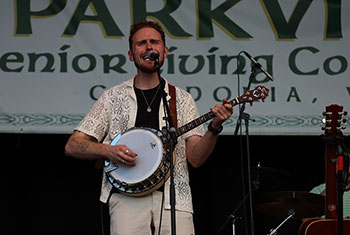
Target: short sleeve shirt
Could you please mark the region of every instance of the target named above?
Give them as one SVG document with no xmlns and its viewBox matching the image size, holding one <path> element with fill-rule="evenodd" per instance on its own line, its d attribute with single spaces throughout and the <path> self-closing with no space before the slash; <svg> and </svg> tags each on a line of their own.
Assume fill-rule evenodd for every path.
<svg viewBox="0 0 350 235">
<path fill-rule="evenodd" d="M 117 134 L 122 133 L 135 126 L 137 107 L 136 96 L 133 87 L 134 77 L 105 91 L 103 93 L 95 103 L 91 109 L 78 125 L 74 129 L 85 133 L 95 138 L 100 142 L 105 144 L 109 144 Z M 199 125 L 181 136 L 177 140 L 177 144 L 175 150 L 174 179 L 176 198 L 176 209 L 193 213 L 192 203 L 192 199 L 189 182 L 189 177 L 185 144 L 186 139 L 193 135 L 201 136 L 205 133 L 203 125 Z M 192 121 L 200 116 L 198 109 L 193 98 L 189 93 L 176 86 L 176 98 L 177 116 L 178 128 Z M 104 173 L 102 182 L 100 201 L 107 202 L 112 186 Z M 167 180 L 164 187 L 165 193 L 165 208 L 170 210 L 169 189 L 170 182 Z M 159 129 L 165 125 L 164 116 L 164 109 L 160 107 L 159 116 L 160 124 Z M 167 93 L 167 101 L 171 98 L 168 91 L 168 83 L 167 80 L 164 88 Z M 161 107 L 163 105 L 161 100 Z"/>
<path fill-rule="evenodd" d="M 350 191 L 348 190 L 344 192 L 343 197 L 343 217 L 346 218 L 350 218 Z M 310 191 L 311 193 L 320 194 L 325 190 L 326 186 L 325 184 L 322 184 L 315 187 Z"/>
</svg>

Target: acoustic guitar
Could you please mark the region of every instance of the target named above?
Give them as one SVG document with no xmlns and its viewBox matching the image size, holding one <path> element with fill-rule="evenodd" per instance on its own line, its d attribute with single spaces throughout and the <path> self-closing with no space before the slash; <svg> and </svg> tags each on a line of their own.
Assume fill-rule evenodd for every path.
<svg viewBox="0 0 350 235">
<path fill-rule="evenodd" d="M 342 208 L 338 208 L 337 191 L 337 150 L 342 140 L 343 142 L 343 136 L 341 131 L 342 115 L 344 114 L 343 107 L 335 104 L 331 105 L 326 107 L 326 111 L 323 113 L 325 116 L 325 127 L 323 128 L 325 132 L 324 137 L 326 145 L 326 151 L 325 155 L 326 161 L 326 189 L 325 212 L 325 219 L 315 218 L 306 221 L 299 227 L 299 235 L 337 235 L 340 227 L 342 229 L 341 233 L 345 235 L 350 235 L 350 219 L 338 218 L 338 210 L 342 210 Z"/>
</svg>

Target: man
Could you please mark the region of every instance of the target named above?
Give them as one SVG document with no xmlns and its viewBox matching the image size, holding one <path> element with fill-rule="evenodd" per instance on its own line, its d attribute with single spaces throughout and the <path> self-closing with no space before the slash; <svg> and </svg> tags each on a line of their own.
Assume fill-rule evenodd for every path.
<svg viewBox="0 0 350 235">
<path fill-rule="evenodd" d="M 169 53 L 165 43 L 165 35 L 162 29 L 157 23 L 150 21 L 145 21 L 133 25 L 130 30 L 129 41 L 129 58 L 135 65 L 138 73 L 131 79 L 113 87 L 104 92 L 75 130 L 68 141 L 65 149 L 67 155 L 83 159 L 105 159 L 118 164 L 123 164 L 131 168 L 137 164 L 137 157 L 139 153 L 125 145 L 110 145 L 111 141 L 118 133 L 122 133 L 133 127 L 148 127 L 158 129 L 165 125 L 163 103 L 161 96 L 159 77 L 153 61 L 148 56 L 150 51 L 155 51 L 159 56 L 160 67 Z M 189 181 L 187 162 L 194 167 L 199 167 L 205 162 L 214 149 L 219 133 L 222 129 L 222 123 L 232 115 L 233 108 L 225 99 L 222 104 L 218 104 L 210 109 L 215 115 L 208 128 L 210 131 L 205 132 L 202 125 L 197 127 L 178 137 L 175 152 L 174 176 L 176 199 L 176 232 L 181 235 L 194 234 L 192 202 Z M 171 227 L 169 193 L 169 179 L 162 188 L 142 197 L 132 197 L 115 191 L 104 175 L 100 200 L 108 203 L 110 215 L 111 234 L 121 235 L 140 234 L 158 234 L 161 223 L 161 234 L 171 234 Z M 199 113 L 194 101 L 190 94 L 176 86 L 176 109 L 178 126 L 184 125 L 198 117 Z M 165 83 L 164 90 L 168 95 L 167 99 L 170 100 L 168 82 L 164 79 Z M 161 214 L 163 192 L 165 198 L 164 205 L 165 211 Z"/>
</svg>

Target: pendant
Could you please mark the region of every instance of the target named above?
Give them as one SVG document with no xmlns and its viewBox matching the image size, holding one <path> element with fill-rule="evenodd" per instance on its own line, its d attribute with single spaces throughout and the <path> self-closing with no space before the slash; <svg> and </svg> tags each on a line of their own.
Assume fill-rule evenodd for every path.
<svg viewBox="0 0 350 235">
<path fill-rule="evenodd" d="M 151 112 L 152 111 L 150 107 L 148 107 L 147 110 L 147 112 Z"/>
</svg>

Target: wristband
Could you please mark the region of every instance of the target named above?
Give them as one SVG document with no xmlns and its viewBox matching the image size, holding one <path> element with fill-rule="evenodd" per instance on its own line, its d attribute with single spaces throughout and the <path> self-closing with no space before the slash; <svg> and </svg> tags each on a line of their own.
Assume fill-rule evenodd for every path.
<svg viewBox="0 0 350 235">
<path fill-rule="evenodd" d="M 221 133 L 223 129 L 223 127 L 221 124 L 220 128 L 216 129 L 211 126 L 212 122 L 210 122 L 208 126 L 208 131 L 212 132 L 214 135 L 217 135 Z"/>
</svg>

